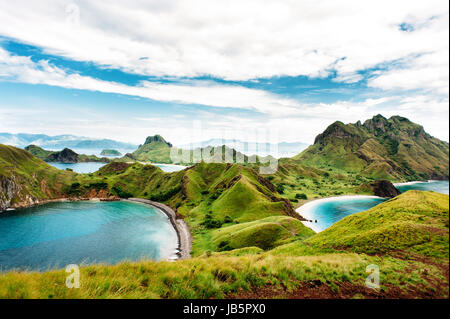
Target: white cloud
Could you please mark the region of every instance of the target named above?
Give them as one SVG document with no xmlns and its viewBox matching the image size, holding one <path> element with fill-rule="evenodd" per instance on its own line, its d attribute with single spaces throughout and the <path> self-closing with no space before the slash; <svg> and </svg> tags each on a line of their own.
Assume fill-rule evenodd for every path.
<svg viewBox="0 0 450 319">
<path fill-rule="evenodd" d="M 217 1 L 203 0 L 181 1 L 156 1 L 130 0 L 126 2 L 115 0 L 97 2 L 84 0 L 75 1 L 80 10 L 80 25 L 67 23 L 68 18 L 66 8 L 70 1 L 50 0 L 33 1 L 18 0 L 0 2 L 0 34 L 43 47 L 48 51 L 76 60 L 89 61 L 147 75 L 164 76 L 189 76 L 210 75 L 221 78 L 238 80 L 287 75 L 325 76 L 332 67 L 346 79 L 357 71 L 386 62 L 425 52 L 439 52 L 448 45 L 448 2 L 444 0 L 372 1 L 280 1 L 240 0 Z M 397 25 L 406 21 L 417 28 L 414 32 L 402 32 Z"/>
<path fill-rule="evenodd" d="M 359 71 L 395 60 L 405 61 L 397 66 L 373 72 L 368 85 L 385 90 L 422 90 L 412 95 L 353 102 L 306 104 L 261 90 L 215 83 L 194 81 L 171 84 L 144 82 L 135 87 L 70 73 L 44 61 L 34 63 L 27 57 L 14 56 L 0 48 L 0 79 L 127 95 L 164 101 L 254 110 L 263 114 L 254 118 L 220 117 L 210 114 L 202 116 L 210 132 L 235 128 L 235 137 L 262 124 L 280 129 L 283 133 L 280 139 L 309 141 L 335 120 L 354 122 L 381 113 L 385 115 L 400 114 L 424 125 L 426 130 L 448 141 L 448 89 L 448 2 L 444 0 L 422 1 L 293 1 L 230 0 L 221 2 L 208 0 L 176 1 L 156 1 L 130 0 L 126 2 L 112 0 L 98 1 L 76 0 L 80 10 L 80 25 L 67 23 L 66 7 L 71 1 L 50 0 L 32 1 L 0 1 L 0 34 L 42 47 L 47 52 L 75 60 L 92 62 L 100 65 L 146 75 L 174 77 L 191 77 L 205 75 L 232 80 L 243 80 L 286 75 L 326 76 L 332 69 L 337 72 L 336 81 L 351 83 L 362 79 Z M 35 129 L 47 128 L 57 133 L 72 130 L 123 139 L 123 135 L 116 136 L 118 128 L 123 128 L 128 139 L 137 142 L 149 133 L 147 120 L 130 127 L 128 119 L 106 121 L 98 117 L 90 123 L 61 117 L 40 121 L 29 117 L 30 123 L 37 123 Z M 190 119 L 168 118 L 151 122 L 153 133 L 160 133 L 175 141 L 183 138 L 181 126 L 189 127 Z M 0 116 L 12 131 L 15 125 L 23 125 L 23 115 L 0 112 Z M 401 22 L 409 23 L 415 31 L 405 32 L 398 28 Z"/>
<path fill-rule="evenodd" d="M 297 108 L 302 106 L 299 102 L 274 95 L 262 90 L 251 89 L 240 86 L 220 85 L 205 81 L 190 81 L 185 84 L 163 84 L 144 81 L 138 86 L 130 86 L 119 83 L 100 80 L 90 77 L 77 74 L 69 74 L 44 60 L 35 63 L 26 57 L 10 55 L 7 51 L 0 48 L 0 68 L 3 73 L 0 77 L 12 81 L 34 84 L 43 84 L 73 89 L 96 91 L 106 93 L 114 93 L 141 97 L 161 101 L 188 104 L 198 104 L 211 106 L 247 109 L 265 113 L 287 114 L 296 112 Z"/>
<path fill-rule="evenodd" d="M 448 49 L 443 51 L 425 54 L 417 58 L 410 60 L 405 66 L 393 69 L 371 79 L 368 83 L 369 86 L 381 88 L 385 90 L 411 90 L 418 89 L 441 95 L 448 95 L 449 91 L 449 68 L 448 59 L 449 53 Z"/>
</svg>

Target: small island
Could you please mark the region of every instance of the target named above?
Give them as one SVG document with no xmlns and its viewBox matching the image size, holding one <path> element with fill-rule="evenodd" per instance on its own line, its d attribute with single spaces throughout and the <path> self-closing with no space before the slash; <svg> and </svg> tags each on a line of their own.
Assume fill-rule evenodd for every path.
<svg viewBox="0 0 450 319">
<path fill-rule="evenodd" d="M 119 151 L 112 149 L 105 149 L 99 154 L 102 156 L 122 156 L 122 155 Z"/>
</svg>

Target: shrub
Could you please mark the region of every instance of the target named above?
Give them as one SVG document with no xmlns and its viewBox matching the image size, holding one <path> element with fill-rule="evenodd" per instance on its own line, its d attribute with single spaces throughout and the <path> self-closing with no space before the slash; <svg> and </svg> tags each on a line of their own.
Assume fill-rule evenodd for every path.
<svg viewBox="0 0 450 319">
<path fill-rule="evenodd" d="M 150 200 L 155 201 L 166 201 L 171 198 L 175 195 L 181 190 L 181 186 L 177 186 L 172 188 L 167 191 L 154 194 L 150 196 Z"/>
<path fill-rule="evenodd" d="M 223 190 L 218 190 L 218 191 L 210 196 L 211 199 L 214 200 L 218 199 L 222 193 Z"/>
<path fill-rule="evenodd" d="M 132 194 L 123 190 L 118 186 L 114 186 L 111 190 L 114 194 L 121 198 L 125 198 L 127 199 L 134 196 Z"/>
<path fill-rule="evenodd" d="M 226 241 L 221 241 L 218 246 L 218 251 L 229 251 L 233 250 L 232 247 L 230 247 L 228 242 Z"/>
<path fill-rule="evenodd" d="M 80 185 L 81 187 L 80 183 L 76 182 L 77 183 L 74 183 L 68 188 L 67 193 L 70 195 L 79 195 L 81 194 Z"/>
<path fill-rule="evenodd" d="M 233 221 L 233 220 L 230 216 L 226 215 L 228 216 L 225 216 L 224 221 L 224 223 L 232 223 Z"/>
<path fill-rule="evenodd" d="M 307 200 L 307 195 L 303 193 L 297 193 L 295 196 L 296 200 L 297 199 Z"/>
<path fill-rule="evenodd" d="M 284 192 L 284 184 L 280 184 L 276 186 L 276 189 L 278 193 L 283 194 Z"/>
<path fill-rule="evenodd" d="M 213 212 L 210 212 L 205 215 L 205 219 L 204 220 L 201 224 L 207 228 L 210 229 L 219 228 L 222 226 L 222 222 L 213 218 L 212 213 Z"/>
</svg>

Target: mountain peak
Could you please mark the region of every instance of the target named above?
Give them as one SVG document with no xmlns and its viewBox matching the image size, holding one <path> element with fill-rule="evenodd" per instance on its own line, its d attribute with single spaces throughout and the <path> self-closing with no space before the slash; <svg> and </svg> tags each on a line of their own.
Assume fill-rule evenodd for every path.
<svg viewBox="0 0 450 319">
<path fill-rule="evenodd" d="M 147 137 L 147 138 L 144 144 L 145 145 L 157 142 L 166 144 L 167 145 L 170 147 L 172 147 L 172 144 L 166 141 L 162 136 L 158 135 L 153 135 L 155 136 L 151 136 Z"/>
<path fill-rule="evenodd" d="M 406 118 L 399 116 L 393 116 L 388 119 L 381 115 L 377 115 L 365 121 L 362 125 L 358 122 L 354 124 L 344 124 L 340 122 L 334 122 L 321 134 L 317 136 L 314 144 L 295 158 L 300 160 L 309 165 L 325 168 L 331 165 L 350 172 L 356 172 L 377 178 L 390 180 L 401 179 L 415 180 L 432 179 L 448 179 L 448 143 L 435 138 L 426 133 L 421 125 L 412 122 Z M 325 167 L 323 163 L 327 163 Z"/>
<path fill-rule="evenodd" d="M 323 133 L 318 135 L 315 140 L 314 144 L 320 143 L 322 141 L 326 138 L 329 137 L 337 137 L 342 138 L 354 136 L 356 134 L 353 131 L 351 126 L 347 125 L 340 121 L 336 121 L 327 127 L 327 128 Z"/>
</svg>

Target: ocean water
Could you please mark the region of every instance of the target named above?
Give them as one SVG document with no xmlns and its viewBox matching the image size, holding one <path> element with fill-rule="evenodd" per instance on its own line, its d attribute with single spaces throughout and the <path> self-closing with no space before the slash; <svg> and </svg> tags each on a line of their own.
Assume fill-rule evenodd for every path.
<svg viewBox="0 0 450 319">
<path fill-rule="evenodd" d="M 83 163 L 58 163 L 52 162 L 47 164 L 54 166 L 59 169 L 64 170 L 68 168 L 78 173 L 88 174 L 89 173 L 93 173 L 97 171 L 102 167 L 106 165 L 106 163 L 91 162 Z M 152 165 L 159 167 L 165 172 L 174 172 L 182 170 L 186 168 L 186 166 L 167 164 L 153 164 L 152 162 L 151 166 Z"/>
<path fill-rule="evenodd" d="M 48 163 L 48 164 L 53 166 L 59 169 L 63 170 L 67 169 L 71 169 L 75 172 L 85 174 L 92 173 L 97 171 L 102 167 L 106 165 L 106 163 L 91 162 L 81 163 L 61 163 L 52 162 Z"/>
<path fill-rule="evenodd" d="M 336 197 L 327 199 L 327 201 L 319 202 L 316 203 L 312 202 L 308 203 L 308 207 L 303 207 L 303 209 L 296 210 L 304 217 L 309 220 L 313 220 L 313 222 L 304 222 L 305 225 L 317 232 L 323 231 L 331 226 L 338 221 L 347 216 L 356 213 L 367 210 L 387 200 L 383 198 L 361 196 L 360 198 L 348 198 L 348 199 Z"/>
<path fill-rule="evenodd" d="M 308 220 L 312 220 L 315 222 L 304 222 L 305 225 L 317 232 L 323 231 L 331 226 L 338 221 L 347 216 L 356 213 L 367 210 L 385 201 L 385 198 L 380 198 L 364 196 L 355 196 L 353 197 L 339 197 L 329 198 L 323 201 L 310 202 L 300 207 L 297 212 Z M 428 182 L 418 182 L 403 184 L 401 185 L 397 184 L 396 186 L 402 193 L 411 190 L 431 190 L 449 195 L 449 181 L 430 181 Z"/>
<path fill-rule="evenodd" d="M 69 264 L 81 264 L 102 263 L 113 264 L 126 260 L 134 261 L 142 259 L 159 260 L 165 260 L 173 256 L 178 244 L 177 235 L 167 216 L 161 210 L 142 204 L 123 201 L 119 202 L 73 202 L 53 203 L 26 209 L 5 212 L 0 214 L 0 270 L 5 271 L 13 268 L 37 270 L 41 271 L 54 268 L 63 268 Z"/>
<path fill-rule="evenodd" d="M 401 192 L 405 192 L 409 190 L 430 190 L 448 195 L 449 193 L 449 181 L 429 181 L 427 182 L 415 182 L 411 183 L 397 184 L 395 185 L 397 189 Z"/>
<path fill-rule="evenodd" d="M 176 165 L 172 164 L 150 164 L 156 166 L 160 168 L 165 172 L 171 173 L 169 172 L 175 172 L 180 171 L 186 168 L 187 166 Z"/>
</svg>

